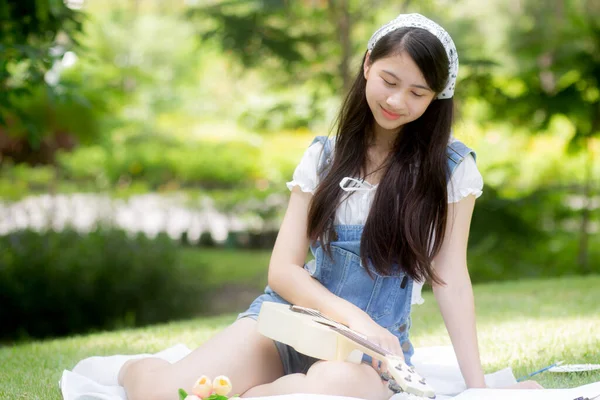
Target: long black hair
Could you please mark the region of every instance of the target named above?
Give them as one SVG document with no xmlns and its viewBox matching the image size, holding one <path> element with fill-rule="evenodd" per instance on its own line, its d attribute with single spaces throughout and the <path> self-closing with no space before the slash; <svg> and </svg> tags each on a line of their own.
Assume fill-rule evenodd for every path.
<svg viewBox="0 0 600 400">
<path fill-rule="evenodd" d="M 397 135 L 392 151 L 384 164 L 385 172 L 378 186 L 363 232 L 360 249 L 360 254 L 363 265 L 368 266 L 369 258 L 377 272 L 386 275 L 392 274 L 392 264 L 397 263 L 412 278 L 418 281 L 429 281 L 443 283 L 433 270 L 432 261 L 440 250 L 446 226 L 447 200 L 447 176 L 448 172 L 446 151 L 453 119 L 454 102 L 450 99 L 433 99 L 422 116 L 402 127 L 402 134 Z M 335 214 L 344 193 L 338 183 L 346 176 L 365 178 L 368 144 L 373 141 L 374 118 L 365 97 L 366 81 L 364 74 L 365 53 L 361 67 L 338 115 L 334 157 L 328 172 L 319 185 L 312 199 L 309 212 L 307 234 L 312 243 L 319 241 L 324 245 L 326 253 L 331 255 L 330 240 L 324 239 L 335 237 L 334 222 Z M 381 37 L 368 57 L 371 64 L 379 59 L 403 53 L 409 55 L 419 68 L 430 88 L 437 93 L 443 90 L 448 78 L 449 61 L 443 45 L 434 35 L 424 29 L 414 28 L 401 28 Z"/>
</svg>

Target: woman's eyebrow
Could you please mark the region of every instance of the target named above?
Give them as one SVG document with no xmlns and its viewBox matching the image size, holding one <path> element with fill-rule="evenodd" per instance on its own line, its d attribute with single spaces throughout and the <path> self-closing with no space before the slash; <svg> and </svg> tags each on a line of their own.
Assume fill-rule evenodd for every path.
<svg viewBox="0 0 600 400">
<path fill-rule="evenodd" d="M 433 91 L 428 87 L 423 85 L 416 84 L 412 84 L 411 87 L 414 87 L 424 89 L 429 91 Z M 384 72 L 390 75 L 399 81 L 401 81 L 401 79 L 392 72 L 387 70 L 382 70 L 382 72 Z"/>
</svg>

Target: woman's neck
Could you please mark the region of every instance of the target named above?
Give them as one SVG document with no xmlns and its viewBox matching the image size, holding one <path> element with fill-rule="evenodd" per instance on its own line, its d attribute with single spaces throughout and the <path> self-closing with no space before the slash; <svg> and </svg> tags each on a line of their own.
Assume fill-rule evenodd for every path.
<svg viewBox="0 0 600 400">
<path fill-rule="evenodd" d="M 386 162 L 389 156 L 392 152 L 396 141 L 399 134 L 401 134 L 400 129 L 394 131 L 390 130 L 385 130 L 379 126 L 377 124 L 371 132 L 371 133 L 366 156 L 366 165 L 363 166 L 363 172 L 365 177 L 373 184 L 378 184 L 385 173 L 386 166 Z"/>
<path fill-rule="evenodd" d="M 372 130 L 371 141 L 370 139 L 369 147 L 377 153 L 380 154 L 389 154 L 392 150 L 396 141 L 397 137 L 401 134 L 401 129 L 392 130 L 388 130 L 383 128 L 376 124 L 375 125 Z"/>
</svg>

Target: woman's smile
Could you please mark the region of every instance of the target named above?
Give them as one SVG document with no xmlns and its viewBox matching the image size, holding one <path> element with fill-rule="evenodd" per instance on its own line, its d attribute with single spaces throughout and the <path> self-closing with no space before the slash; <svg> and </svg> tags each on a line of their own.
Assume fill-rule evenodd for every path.
<svg viewBox="0 0 600 400">
<path fill-rule="evenodd" d="M 382 114 L 385 115 L 383 116 L 390 120 L 395 120 L 401 117 L 401 114 L 397 114 L 390 111 L 381 106 L 380 106 L 382 110 Z"/>
</svg>

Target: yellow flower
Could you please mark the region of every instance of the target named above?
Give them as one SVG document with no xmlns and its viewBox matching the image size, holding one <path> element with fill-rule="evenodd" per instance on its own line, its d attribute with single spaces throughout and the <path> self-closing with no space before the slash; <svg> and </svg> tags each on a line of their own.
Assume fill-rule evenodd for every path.
<svg viewBox="0 0 600 400">
<path fill-rule="evenodd" d="M 230 393 L 232 389 L 232 385 L 230 379 L 226 376 L 222 375 L 216 377 L 213 382 L 213 389 L 214 393 L 219 394 L 217 395 L 225 396 L 229 393 Z"/>
<path fill-rule="evenodd" d="M 207 376 L 201 376 L 195 383 L 192 390 L 192 393 L 201 399 L 210 396 L 213 389 L 211 381 Z"/>
</svg>

